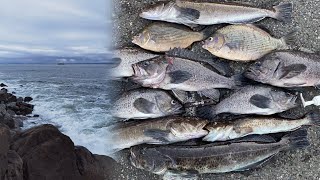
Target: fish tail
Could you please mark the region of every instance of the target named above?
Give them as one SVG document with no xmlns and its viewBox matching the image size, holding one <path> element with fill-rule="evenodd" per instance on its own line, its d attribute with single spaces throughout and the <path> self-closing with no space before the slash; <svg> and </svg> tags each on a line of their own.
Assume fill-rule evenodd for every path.
<svg viewBox="0 0 320 180">
<path fill-rule="evenodd" d="M 288 45 L 291 44 L 293 44 L 295 42 L 296 38 L 295 38 L 297 31 L 298 30 L 294 30 L 288 33 L 288 34 L 284 36 L 280 39 L 281 43 L 280 47 L 278 48 L 283 49 L 288 49 Z"/>
<path fill-rule="evenodd" d="M 236 89 L 237 89 L 247 85 L 251 84 L 249 79 L 247 78 L 242 74 L 237 74 L 231 77 L 232 78 L 234 82 L 234 86 L 231 88 Z"/>
<path fill-rule="evenodd" d="M 201 107 L 198 107 L 196 110 L 196 115 L 201 118 L 208 119 L 213 119 L 216 115 L 215 109 L 214 106 L 205 106 Z"/>
<path fill-rule="evenodd" d="M 208 26 L 210 27 L 207 27 L 203 30 L 201 31 L 203 36 L 202 40 L 206 39 L 207 38 L 213 34 L 214 31 L 215 33 L 216 27 L 214 26 Z"/>
<path fill-rule="evenodd" d="M 284 22 L 290 22 L 292 18 L 292 16 L 293 4 L 291 3 L 284 3 L 273 7 L 274 11 L 275 11 L 273 16 L 274 18 Z"/>
<path fill-rule="evenodd" d="M 309 125 L 311 125 L 320 126 L 320 113 L 314 112 L 309 113 L 307 116 L 308 121 L 309 119 Z"/>
<path fill-rule="evenodd" d="M 303 129 L 299 129 L 283 137 L 284 138 L 280 141 L 284 142 L 283 141 L 289 145 L 289 149 L 301 149 L 306 147 L 310 145 L 308 138 L 308 134 L 306 129 L 302 128 Z"/>
</svg>

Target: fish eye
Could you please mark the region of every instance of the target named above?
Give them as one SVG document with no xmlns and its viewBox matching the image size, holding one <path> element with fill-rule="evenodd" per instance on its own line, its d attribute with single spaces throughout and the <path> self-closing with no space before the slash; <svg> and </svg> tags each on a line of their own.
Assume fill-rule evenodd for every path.
<svg viewBox="0 0 320 180">
<path fill-rule="evenodd" d="M 213 41 L 213 37 L 209 37 L 209 41 Z"/>
<path fill-rule="evenodd" d="M 171 103 L 173 105 L 177 104 L 178 103 L 174 100 L 172 100 Z"/>
<path fill-rule="evenodd" d="M 144 63 L 143 61 L 143 66 L 148 66 L 149 64 L 148 60 L 147 62 L 146 60 Z"/>
</svg>

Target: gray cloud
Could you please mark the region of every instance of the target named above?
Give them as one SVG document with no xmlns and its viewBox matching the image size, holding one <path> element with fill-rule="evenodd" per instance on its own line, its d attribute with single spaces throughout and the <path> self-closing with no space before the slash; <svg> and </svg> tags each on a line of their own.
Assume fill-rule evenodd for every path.
<svg viewBox="0 0 320 180">
<path fill-rule="evenodd" d="M 82 0 L 29 0 L 25 1 L 17 0 L 2 0 L 0 8 L 0 56 L 20 56 L 27 53 L 43 55 L 71 55 L 85 53 L 100 53 L 106 51 L 110 37 L 110 16 L 111 8 L 108 0 L 98 0 L 94 1 Z"/>
</svg>

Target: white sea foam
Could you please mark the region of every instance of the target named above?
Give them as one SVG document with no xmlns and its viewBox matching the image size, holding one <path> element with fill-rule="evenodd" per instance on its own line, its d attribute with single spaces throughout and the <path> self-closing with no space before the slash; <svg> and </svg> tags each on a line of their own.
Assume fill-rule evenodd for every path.
<svg viewBox="0 0 320 180">
<path fill-rule="evenodd" d="M 92 153 L 99 154 L 106 154 L 109 152 L 107 148 L 108 144 L 106 140 L 107 134 L 107 126 L 111 117 L 108 113 L 108 108 L 107 85 L 103 78 L 97 79 L 101 77 L 98 73 L 103 74 L 104 69 L 99 67 L 81 68 L 78 73 L 74 72 L 68 73 L 70 71 L 77 71 L 76 66 L 62 72 L 66 74 L 56 74 L 54 71 L 61 73 L 61 70 L 54 66 L 48 67 L 41 74 L 40 78 L 36 67 L 25 66 L 25 68 L 35 70 L 33 71 L 20 71 L 9 73 L 2 73 L 0 67 L 0 81 L 8 85 L 8 90 L 16 92 L 16 96 L 32 96 L 34 99 L 31 103 L 35 105 L 33 114 L 37 114 L 41 116 L 37 118 L 30 118 L 24 122 L 24 130 L 37 125 L 50 123 L 58 127 L 61 131 L 72 139 L 75 145 L 80 145 L 89 149 Z M 83 78 L 79 77 L 81 73 L 85 74 Z M 24 66 L 19 68 L 24 70 Z"/>
</svg>

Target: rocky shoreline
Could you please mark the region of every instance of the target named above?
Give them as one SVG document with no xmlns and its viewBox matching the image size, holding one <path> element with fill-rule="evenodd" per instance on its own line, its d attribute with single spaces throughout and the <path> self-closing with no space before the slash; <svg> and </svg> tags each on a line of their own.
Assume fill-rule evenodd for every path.
<svg viewBox="0 0 320 180">
<path fill-rule="evenodd" d="M 23 125 L 23 120 L 27 118 L 32 114 L 34 105 L 28 103 L 33 99 L 30 97 L 17 97 L 14 92 L 10 93 L 7 89 L 5 84 L 1 83 L 0 98 L 0 180 L 58 180 L 62 179 L 77 180 L 100 180 L 113 179 L 110 175 L 114 173 L 114 169 L 117 165 L 114 160 L 106 156 L 92 154 L 89 150 L 81 146 L 75 146 L 71 139 L 67 136 L 61 133 L 55 126 L 47 124 L 39 126 L 24 131 L 20 130 Z M 33 115 L 36 117 L 39 115 Z"/>
</svg>

